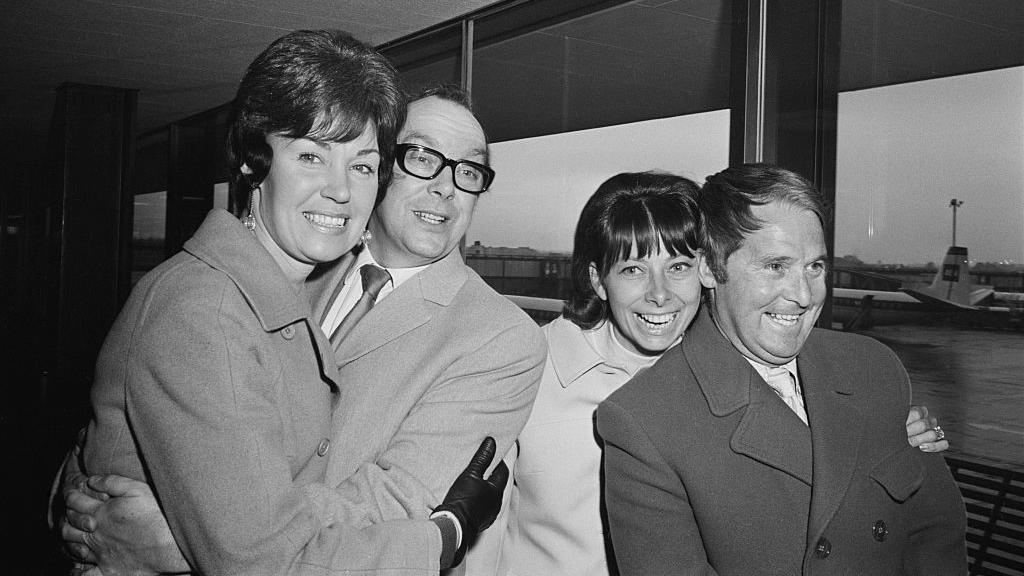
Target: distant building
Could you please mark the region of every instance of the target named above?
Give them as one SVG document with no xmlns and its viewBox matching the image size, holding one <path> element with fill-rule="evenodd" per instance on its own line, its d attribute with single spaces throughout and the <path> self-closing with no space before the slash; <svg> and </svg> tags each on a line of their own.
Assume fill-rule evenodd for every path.
<svg viewBox="0 0 1024 576">
<path fill-rule="evenodd" d="M 539 297 L 565 300 L 571 292 L 571 255 L 567 253 L 540 251 L 527 247 L 497 247 L 485 246 L 477 241 L 465 249 L 466 262 L 473 269 L 491 286 L 501 294 Z"/>
</svg>

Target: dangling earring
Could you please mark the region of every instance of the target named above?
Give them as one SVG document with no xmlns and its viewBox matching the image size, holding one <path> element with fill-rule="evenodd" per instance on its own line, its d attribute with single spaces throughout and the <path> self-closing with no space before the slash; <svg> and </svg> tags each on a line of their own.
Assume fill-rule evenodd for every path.
<svg viewBox="0 0 1024 576">
<path fill-rule="evenodd" d="M 360 240 L 362 244 L 367 244 L 372 240 L 373 236 L 371 232 L 367 229 L 362 232 Z"/>
<path fill-rule="evenodd" d="M 259 185 L 251 190 L 250 194 L 250 198 L 247 215 L 242 218 L 243 225 L 251 232 L 254 232 L 256 225 L 256 220 L 253 212 L 253 208 L 255 192 L 259 189 Z"/>
</svg>

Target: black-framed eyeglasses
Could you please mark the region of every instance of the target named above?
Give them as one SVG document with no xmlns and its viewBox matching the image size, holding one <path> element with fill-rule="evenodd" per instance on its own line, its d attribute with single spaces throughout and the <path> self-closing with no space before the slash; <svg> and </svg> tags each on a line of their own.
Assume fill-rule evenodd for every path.
<svg viewBox="0 0 1024 576">
<path fill-rule="evenodd" d="M 452 168 L 454 186 L 460 190 L 473 194 L 479 194 L 487 190 L 495 175 L 494 171 L 488 166 L 468 160 L 452 160 L 435 150 L 424 146 L 408 143 L 397 144 L 396 151 L 397 162 L 400 169 L 408 175 L 425 180 L 429 180 L 438 176 L 443 169 L 449 166 Z"/>
</svg>

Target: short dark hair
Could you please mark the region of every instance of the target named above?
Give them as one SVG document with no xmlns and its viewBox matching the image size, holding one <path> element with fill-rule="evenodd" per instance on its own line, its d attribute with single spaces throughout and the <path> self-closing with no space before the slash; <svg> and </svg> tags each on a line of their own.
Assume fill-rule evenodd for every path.
<svg viewBox="0 0 1024 576">
<path fill-rule="evenodd" d="M 409 96 L 409 103 L 433 97 L 448 101 L 458 105 L 464 108 L 476 117 L 472 102 L 471 93 L 467 90 L 456 84 L 448 83 L 441 83 L 423 87 L 415 96 Z M 489 145 L 489 139 L 484 128 L 480 125 L 483 132 L 485 145 Z M 489 164 L 489 151 L 484 160 L 483 164 Z"/>
<path fill-rule="evenodd" d="M 812 183 L 801 175 L 777 166 L 761 163 L 749 163 L 730 167 L 718 173 L 708 177 L 700 192 L 701 228 L 702 249 L 707 263 L 716 280 L 723 283 L 727 281 L 726 262 L 729 256 L 739 249 L 747 236 L 762 228 L 765 223 L 753 215 L 751 208 L 756 205 L 764 205 L 777 201 L 814 213 L 824 228 L 829 219 L 829 211 L 821 195 Z"/>
<path fill-rule="evenodd" d="M 638 257 L 645 257 L 657 251 L 660 243 L 664 245 L 670 256 L 694 256 L 694 250 L 699 247 L 699 211 L 697 204 L 698 185 L 687 178 L 662 172 L 620 173 L 603 182 L 583 207 L 575 232 L 572 262 L 572 293 L 563 310 L 563 315 L 583 329 L 591 329 L 605 320 L 610 314 L 607 303 L 598 297 L 590 282 L 590 265 L 594 262 L 602 278 L 617 261 L 629 258 L 635 244 Z"/>
<path fill-rule="evenodd" d="M 471 95 L 469 91 L 456 84 L 450 83 L 442 83 L 425 86 L 414 96 L 410 96 L 409 100 L 414 101 L 434 97 L 453 102 L 462 106 L 471 112 L 473 112 Z"/>
<path fill-rule="evenodd" d="M 272 151 L 266 139 L 271 133 L 293 138 L 305 137 L 321 141 L 344 142 L 359 136 L 368 122 L 373 122 L 382 157 L 378 177 L 383 184 L 390 180 L 396 135 L 405 118 L 405 100 L 393 65 L 370 46 L 339 30 L 300 30 L 289 33 L 270 44 L 249 66 L 240 84 L 232 106 L 228 129 L 227 154 L 230 185 L 236 212 L 244 211 L 248 202 L 247 194 L 266 178 L 272 159 Z M 250 168 L 253 174 L 242 174 L 242 164 Z"/>
</svg>

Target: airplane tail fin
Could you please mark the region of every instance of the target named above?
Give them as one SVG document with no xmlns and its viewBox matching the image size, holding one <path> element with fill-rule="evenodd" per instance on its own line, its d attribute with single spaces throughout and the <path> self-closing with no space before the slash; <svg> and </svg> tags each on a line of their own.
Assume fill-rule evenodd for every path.
<svg viewBox="0 0 1024 576">
<path fill-rule="evenodd" d="M 949 246 L 941 266 L 937 271 L 930 286 L 919 290 L 923 294 L 935 299 L 948 302 L 962 306 L 974 306 L 989 294 L 992 290 L 971 286 L 968 264 L 968 248 L 960 246 Z"/>
</svg>

